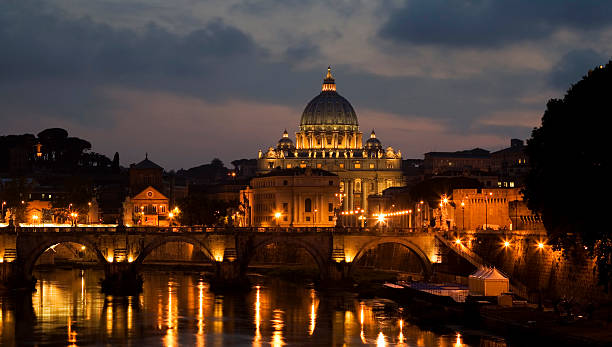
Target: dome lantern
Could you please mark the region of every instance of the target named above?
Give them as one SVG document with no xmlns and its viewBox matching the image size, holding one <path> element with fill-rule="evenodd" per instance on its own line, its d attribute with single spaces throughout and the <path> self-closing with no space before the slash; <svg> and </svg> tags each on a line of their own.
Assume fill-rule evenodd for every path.
<svg viewBox="0 0 612 347">
<path fill-rule="evenodd" d="M 330 91 L 336 91 L 335 79 L 333 77 L 331 73 L 331 66 L 328 66 L 327 74 L 325 78 L 322 86 L 322 90 L 323 92 Z"/>
</svg>

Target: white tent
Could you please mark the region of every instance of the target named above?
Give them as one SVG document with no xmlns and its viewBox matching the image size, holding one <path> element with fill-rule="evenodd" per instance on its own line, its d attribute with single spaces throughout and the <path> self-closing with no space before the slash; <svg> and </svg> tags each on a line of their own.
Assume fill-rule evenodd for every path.
<svg viewBox="0 0 612 347">
<path fill-rule="evenodd" d="M 509 279 L 506 277 L 495 268 L 486 268 L 484 267 L 479 269 L 471 275 L 469 277 L 468 283 L 470 294 L 489 296 L 498 296 L 509 291 Z"/>
</svg>

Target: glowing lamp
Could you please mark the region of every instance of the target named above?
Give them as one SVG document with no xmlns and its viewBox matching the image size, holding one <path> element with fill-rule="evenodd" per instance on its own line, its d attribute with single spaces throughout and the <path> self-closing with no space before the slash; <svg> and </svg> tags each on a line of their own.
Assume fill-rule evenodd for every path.
<svg viewBox="0 0 612 347">
<path fill-rule="evenodd" d="M 505 246 L 503 247 L 507 247 L 506 248 L 510 246 L 510 242 L 509 241 L 505 241 L 503 245 Z"/>
<path fill-rule="evenodd" d="M 460 240 L 459 238 L 455 240 L 455 244 L 460 245 L 461 243 L 461 238 Z"/>
<path fill-rule="evenodd" d="M 537 244 L 538 249 L 543 249 L 544 247 L 544 243 L 540 242 Z"/>
</svg>

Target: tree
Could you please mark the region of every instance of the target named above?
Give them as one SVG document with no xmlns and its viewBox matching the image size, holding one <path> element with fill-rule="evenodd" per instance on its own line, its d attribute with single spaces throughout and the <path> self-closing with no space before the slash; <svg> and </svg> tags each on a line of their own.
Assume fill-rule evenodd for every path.
<svg viewBox="0 0 612 347">
<path fill-rule="evenodd" d="M 611 176 L 610 163 L 609 127 L 605 125 L 612 113 L 612 104 L 610 100 L 612 93 L 612 67 L 610 62 L 606 65 L 591 71 L 578 82 L 571 86 L 563 98 L 550 100 L 544 113 L 541 126 L 534 129 L 528 142 L 526 151 L 529 158 L 530 170 L 526 179 L 524 194 L 529 208 L 540 215 L 548 232 L 550 241 L 556 249 L 563 249 L 565 254 L 579 255 L 585 252 L 596 259 L 600 283 L 607 286 L 612 275 L 612 268 L 610 260 L 612 255 L 612 237 L 606 216 L 610 208 L 606 186 Z"/>
<path fill-rule="evenodd" d="M 78 216 L 85 216 L 89 211 L 90 205 L 89 205 L 93 196 L 92 187 L 92 183 L 86 179 L 77 176 L 66 180 L 63 185 L 65 192 L 64 194 L 56 194 L 52 202 L 55 217 L 63 220 L 67 220 L 71 219 L 70 213 L 77 213 Z"/>
<path fill-rule="evenodd" d="M 23 222 L 27 222 L 26 218 L 26 214 L 28 206 L 27 196 L 28 197 L 32 189 L 31 183 L 22 177 L 23 178 L 14 178 L 4 184 L 3 189 L 0 189 L 0 203 L 5 202 L 4 209 L 5 214 L 10 213 L 10 218 L 17 223 Z M 4 216 L 2 216 L 1 220 L 4 221 Z"/>
</svg>

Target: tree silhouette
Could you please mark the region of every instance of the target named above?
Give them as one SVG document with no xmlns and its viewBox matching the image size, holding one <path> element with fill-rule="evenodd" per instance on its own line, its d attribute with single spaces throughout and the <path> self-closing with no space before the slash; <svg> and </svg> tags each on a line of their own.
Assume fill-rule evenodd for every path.
<svg viewBox="0 0 612 347">
<path fill-rule="evenodd" d="M 612 112 L 612 104 L 609 99 L 612 94 L 612 67 L 610 63 L 591 71 L 578 82 L 570 87 L 563 99 L 553 99 L 548 102 L 540 127 L 534 129 L 527 145 L 530 167 L 524 192 L 529 208 L 540 214 L 550 237 L 550 242 L 558 249 L 562 249 L 568 254 L 586 253 L 596 258 L 600 283 L 607 286 L 612 274 L 610 259 L 612 255 L 612 239 L 606 213 L 610 208 L 606 186 L 610 178 L 609 127 L 605 125 Z"/>
</svg>

